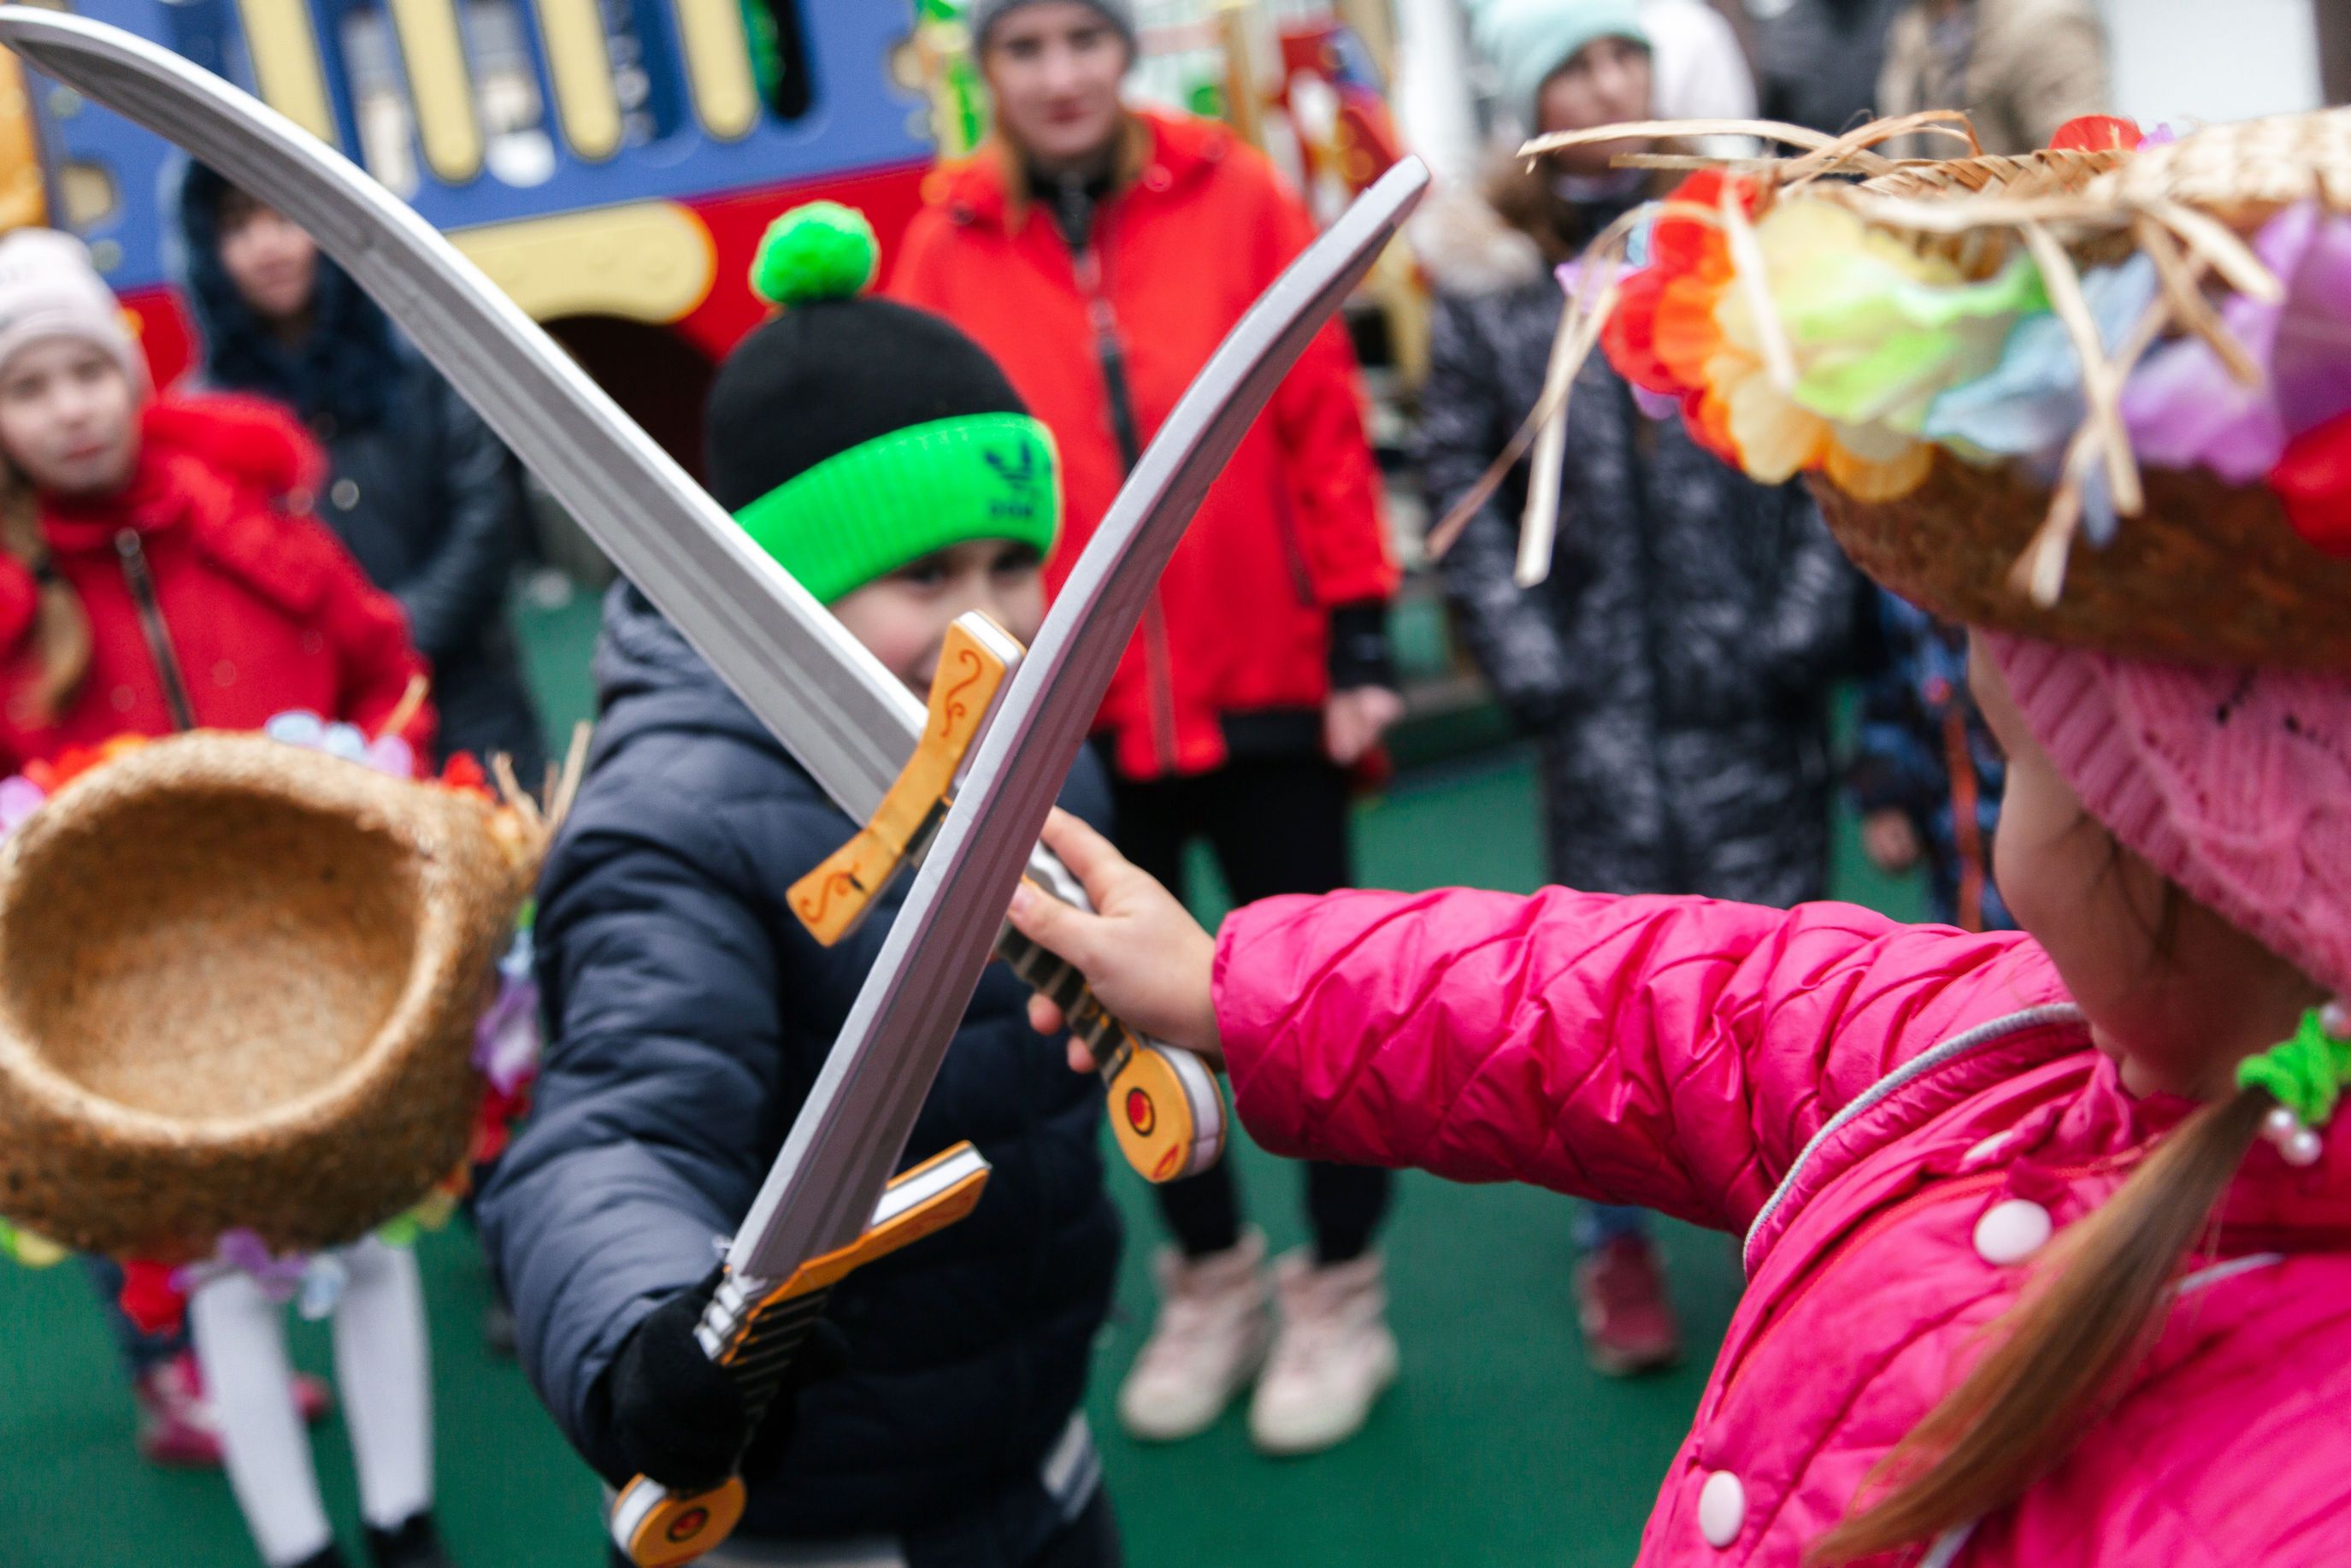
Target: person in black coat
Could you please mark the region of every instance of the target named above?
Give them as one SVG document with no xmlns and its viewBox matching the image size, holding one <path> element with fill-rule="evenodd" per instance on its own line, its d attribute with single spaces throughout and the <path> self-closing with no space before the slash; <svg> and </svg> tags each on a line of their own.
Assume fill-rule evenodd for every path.
<svg viewBox="0 0 2351 1568">
<path fill-rule="evenodd" d="M 521 468 L 470 406 L 431 366 L 401 344 L 384 314 L 302 230 L 203 165 L 192 163 L 183 182 L 180 206 L 184 284 L 204 337 L 203 379 L 214 388 L 269 397 L 292 406 L 326 446 L 331 470 L 317 508 L 374 582 L 397 598 L 409 618 L 412 641 L 431 664 L 443 751 L 510 756 L 520 779 L 535 784 L 545 769 L 545 741 L 506 617 L 506 599 L 527 532 Z"/>
<path fill-rule="evenodd" d="M 1463 640 L 1511 719 L 1540 746 L 1549 881 L 1587 892 L 1690 894 L 1783 906 L 1823 896 L 1830 857 L 1829 689 L 1852 657 L 1859 583 L 1802 487 L 1758 486 L 1694 444 L 1677 417 L 1656 417 L 1596 351 L 1578 370 L 1559 460 L 1560 528 L 1549 577 L 1530 588 L 1516 580 L 1519 523 L 1532 476 L 1525 458 L 1469 519 L 1439 566 Z M 1415 220 L 1416 247 L 1437 290 L 1416 445 L 1432 514 L 1441 518 L 1465 501 L 1541 400 L 1566 299 L 1555 268 L 1655 193 L 1651 174 L 1614 165 L 1624 143 L 1564 150 L 1532 169 L 1513 157 L 1484 187 L 1433 201 Z M 1650 55 L 1636 21 L 1615 6 L 1554 0 L 1492 9 L 1481 39 L 1534 88 L 1528 118 L 1544 133 L 1648 120 L 1654 98 Z M 1611 1206 L 1586 1209 L 1575 1288 L 1587 1356 L 1598 1371 L 1619 1375 L 1670 1364 L 1680 1339 L 1641 1211 Z M 1565 43 L 1576 51 L 1547 61 L 1533 49 Z"/>
<path fill-rule="evenodd" d="M 640 1472 L 674 1486 L 708 1485 L 747 1438 L 738 1401 L 692 1345 L 691 1327 L 712 1289 L 716 1241 L 738 1225 L 821 1070 L 912 881 L 902 876 L 841 946 L 820 946 L 787 905 L 788 890 L 857 830 L 636 589 L 612 590 L 596 665 L 603 715 L 588 777 L 544 871 L 534 936 L 550 1032 L 534 1110 L 480 1200 L 483 1235 L 512 1300 L 525 1372 L 584 1458 L 615 1486 Z M 750 1500 L 733 1561 L 832 1560 L 851 1544 L 911 1568 L 1083 1568 L 1117 1562 L 1117 1541 L 1081 1406 L 1094 1338 L 1107 1313 L 1121 1238 L 1099 1152 L 1102 1090 L 1027 1023 L 1027 989 L 999 965 L 986 970 L 903 1155 L 908 1166 L 969 1138 L 994 1169 L 969 1218 L 847 1278 L 826 1308 L 844 1368 L 778 1404 L 743 1465 Z M 953 616 L 981 608 L 1025 642 L 1043 618 L 1040 567 L 1060 515 L 1052 448 L 993 361 L 946 321 L 887 301 L 796 296 L 791 308 L 751 334 L 720 371 L 708 421 L 713 495 L 909 686 L 925 688 Z M 1082 754 L 1062 803 L 1098 825 L 1107 817 L 1107 779 Z"/>
</svg>

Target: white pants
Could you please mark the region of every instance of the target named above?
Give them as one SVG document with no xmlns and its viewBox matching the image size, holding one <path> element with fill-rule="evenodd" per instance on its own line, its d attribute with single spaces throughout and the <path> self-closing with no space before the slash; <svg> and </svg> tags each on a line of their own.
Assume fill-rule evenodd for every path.
<svg viewBox="0 0 2351 1568">
<path fill-rule="evenodd" d="M 321 1551 L 332 1541 L 295 1393 L 286 1341 L 285 1306 L 272 1301 L 250 1276 L 232 1271 L 201 1284 L 188 1304 L 191 1336 L 218 1425 L 229 1481 L 262 1557 L 271 1568 L 287 1568 Z M 431 1507 L 432 1475 L 429 1356 L 419 1274 L 413 1253 L 371 1238 L 340 1253 L 349 1278 L 333 1314 L 336 1381 L 352 1445 L 364 1520 L 386 1530 Z"/>
</svg>

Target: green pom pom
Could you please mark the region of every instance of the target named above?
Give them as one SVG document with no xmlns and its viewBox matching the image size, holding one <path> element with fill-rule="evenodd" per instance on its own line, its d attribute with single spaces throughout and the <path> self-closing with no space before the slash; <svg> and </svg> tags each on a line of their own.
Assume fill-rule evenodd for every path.
<svg viewBox="0 0 2351 1568">
<path fill-rule="evenodd" d="M 788 211 L 770 225 L 759 246 L 751 272 L 751 287 L 759 297 L 780 308 L 818 300 L 853 298 L 872 281 L 877 267 L 879 243 L 870 224 L 861 212 L 834 202 L 816 202 Z"/>
</svg>

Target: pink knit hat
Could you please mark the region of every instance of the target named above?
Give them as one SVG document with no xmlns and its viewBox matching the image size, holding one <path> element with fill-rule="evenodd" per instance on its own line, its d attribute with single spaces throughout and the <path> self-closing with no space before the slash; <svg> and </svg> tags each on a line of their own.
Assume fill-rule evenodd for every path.
<svg viewBox="0 0 2351 1568">
<path fill-rule="evenodd" d="M 88 249 L 79 239 L 55 230 L 27 227 L 0 238 L 0 369 L 22 349 L 45 339 L 68 336 L 91 343 L 116 359 L 135 385 L 145 387 L 149 377 L 144 360 L 124 320 L 121 305 L 94 268 Z"/>
<path fill-rule="evenodd" d="M 2313 671 L 2210 669 L 2141 661 L 1979 630 L 1976 643 L 1997 662 L 2030 727 L 2090 813 L 2162 874 L 2340 997 L 2351 998 L 2351 674 Z"/>
</svg>

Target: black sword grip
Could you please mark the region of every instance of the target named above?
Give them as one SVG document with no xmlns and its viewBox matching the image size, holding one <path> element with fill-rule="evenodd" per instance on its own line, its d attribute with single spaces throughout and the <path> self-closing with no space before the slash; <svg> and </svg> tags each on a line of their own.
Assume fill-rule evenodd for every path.
<svg viewBox="0 0 2351 1568">
<path fill-rule="evenodd" d="M 745 1451 L 756 1441 L 761 1427 L 830 1300 L 830 1287 L 729 1308 L 724 1285 L 705 1313 L 701 1332 L 706 1351 L 715 1338 L 720 1348 L 714 1359 L 735 1384 L 743 1400 L 745 1415 Z M 737 1453 L 735 1466 L 739 1469 L 743 1455 Z"/>
</svg>

